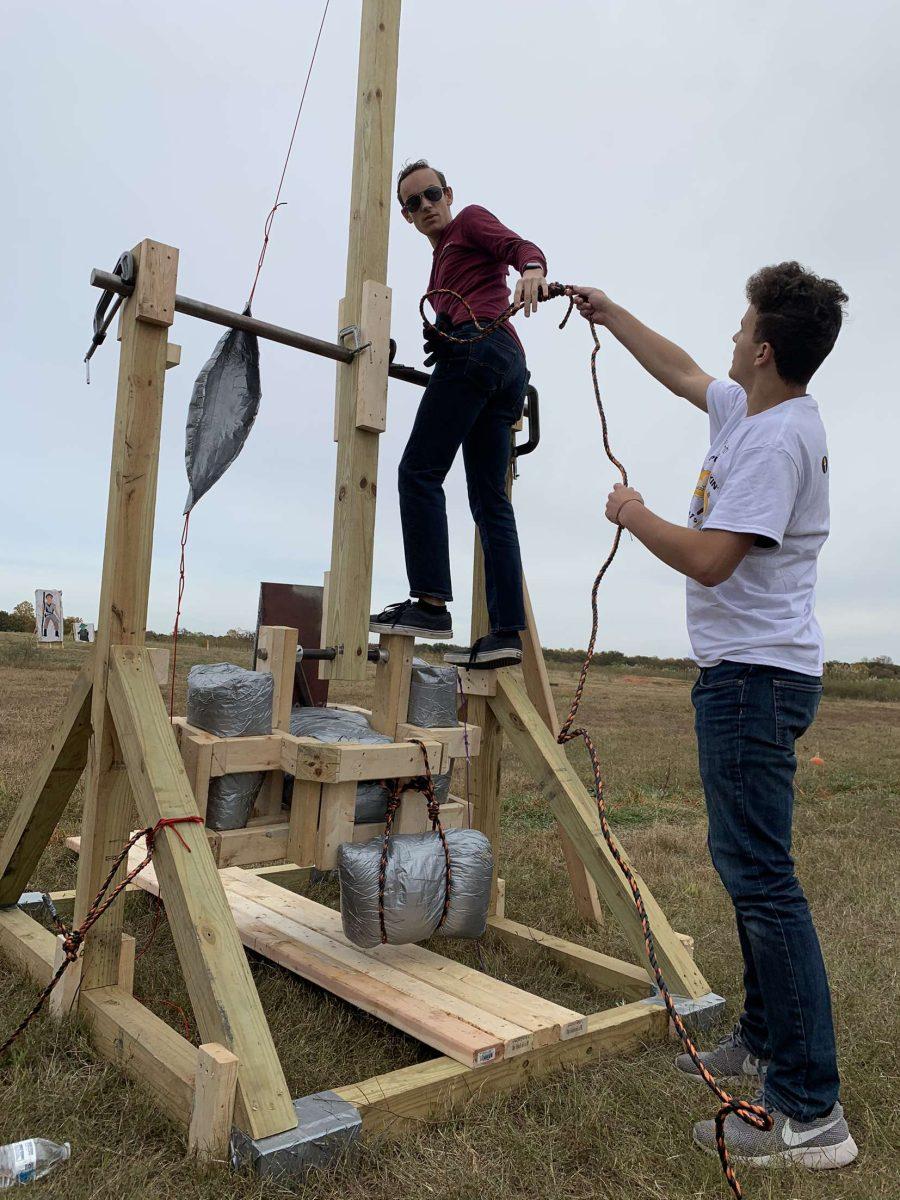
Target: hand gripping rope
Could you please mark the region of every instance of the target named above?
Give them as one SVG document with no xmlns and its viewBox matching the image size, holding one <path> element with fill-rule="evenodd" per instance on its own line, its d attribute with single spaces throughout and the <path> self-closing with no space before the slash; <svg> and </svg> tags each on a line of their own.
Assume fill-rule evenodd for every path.
<svg viewBox="0 0 900 1200">
<path fill-rule="evenodd" d="M 15 1041 L 28 1027 L 40 1011 L 68 968 L 78 958 L 87 933 L 112 905 L 117 898 L 151 861 L 157 835 L 164 829 L 171 827 L 184 848 L 190 853 L 190 849 L 176 826 L 183 823 L 203 824 L 203 818 L 198 815 L 185 816 L 161 818 L 155 825 L 139 831 L 132 836 L 117 856 L 80 926 L 69 930 L 62 922 L 49 895 L 43 894 L 44 904 L 59 934 L 63 936 L 64 957 L 58 969 L 38 997 L 33 1007 L 16 1028 L 0 1046 L 1 1057 Z M 118 885 L 106 896 L 113 879 L 132 848 L 143 837 L 146 841 L 146 854 L 142 861 L 126 875 Z"/>
<path fill-rule="evenodd" d="M 422 792 L 426 799 L 428 815 L 432 822 L 432 831 L 437 833 L 442 845 L 445 862 L 445 881 L 444 898 L 441 916 L 433 932 L 437 932 L 446 921 L 450 908 L 452 884 L 452 864 L 447 840 L 440 818 L 440 805 L 436 797 L 426 747 L 419 739 L 410 739 L 421 748 L 424 762 L 424 775 L 410 779 L 382 780 L 390 795 L 386 811 L 378 878 L 378 912 L 381 943 L 388 944 L 388 938 L 385 921 L 385 893 L 389 851 L 393 822 L 404 791 L 408 790 Z"/>
<path fill-rule="evenodd" d="M 765 1108 L 732 1096 L 718 1084 L 700 1058 L 699 1053 L 677 1011 L 657 961 L 654 937 L 637 881 L 613 838 L 607 818 L 603 778 L 597 751 L 588 731 L 584 727 L 573 728 L 583 696 L 589 669 L 593 660 L 598 632 L 598 589 L 618 551 L 623 527 L 617 524 L 610 552 L 597 573 L 591 591 L 592 623 L 590 639 L 569 713 L 557 736 L 557 743 L 564 745 L 580 736 L 588 752 L 594 779 L 594 788 L 602 833 L 613 858 L 627 881 L 639 916 L 649 962 L 670 1019 L 685 1049 L 697 1068 L 701 1077 L 722 1105 L 715 1117 L 716 1146 L 725 1177 L 734 1195 L 740 1200 L 743 1191 L 731 1165 L 724 1137 L 724 1124 L 729 1113 L 733 1113 L 750 1126 L 767 1131 L 773 1127 L 773 1120 Z M 439 289 L 425 293 L 420 303 L 420 312 L 426 326 L 445 340 L 457 344 L 479 341 L 489 336 L 516 313 L 525 303 L 511 303 L 503 313 L 486 325 L 481 325 L 464 297 L 449 289 Z M 450 334 L 429 320 L 424 311 L 426 302 L 439 295 L 449 295 L 463 304 L 479 331 L 473 335 L 461 338 Z M 595 400 L 601 424 L 604 452 L 619 473 L 623 484 L 628 485 L 627 470 L 613 453 L 609 441 L 607 421 L 597 375 L 596 360 L 601 347 L 594 322 L 588 321 L 594 345 L 590 361 Z M 548 283 L 547 295 L 538 297 L 541 301 L 567 295 L 567 285 Z M 575 303 L 570 295 L 568 308 L 559 328 L 565 327 Z"/>
</svg>

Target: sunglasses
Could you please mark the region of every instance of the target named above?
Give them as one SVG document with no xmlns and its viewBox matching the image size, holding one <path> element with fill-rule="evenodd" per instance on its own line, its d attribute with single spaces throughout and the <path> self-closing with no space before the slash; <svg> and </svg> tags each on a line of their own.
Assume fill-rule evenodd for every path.
<svg viewBox="0 0 900 1200">
<path fill-rule="evenodd" d="M 433 185 L 416 194 L 410 195 L 402 205 L 404 211 L 410 213 L 414 213 L 420 210 L 423 197 L 433 204 L 438 203 L 448 189 L 437 185 Z"/>
</svg>

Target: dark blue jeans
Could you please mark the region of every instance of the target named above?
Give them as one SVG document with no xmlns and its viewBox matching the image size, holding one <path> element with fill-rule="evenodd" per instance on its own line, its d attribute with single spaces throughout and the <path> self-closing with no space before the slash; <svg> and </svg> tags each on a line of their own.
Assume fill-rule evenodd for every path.
<svg viewBox="0 0 900 1200">
<path fill-rule="evenodd" d="M 509 334 L 500 329 L 488 338 L 465 346 L 449 345 L 441 353 L 421 400 L 414 425 L 399 467 L 399 498 L 410 595 L 452 599 L 447 519 L 443 483 L 461 445 L 463 453 L 471 512 L 479 531 L 484 552 L 487 605 L 492 632 L 509 632 L 525 629 L 521 559 L 513 508 L 505 490 L 511 450 L 511 427 L 522 414 L 528 375 L 522 350 Z M 477 329 L 471 322 L 455 328 L 455 336 L 470 337 Z"/>
<path fill-rule="evenodd" d="M 709 853 L 733 902 L 744 963 L 745 1007 L 740 1019 L 743 1038 L 753 1054 L 772 1060 L 765 1081 L 766 1101 L 796 1120 L 807 1121 L 827 1113 L 838 1098 L 839 1085 L 829 989 L 819 943 L 806 898 L 795 875 L 791 847 L 795 742 L 813 722 L 822 692 L 821 679 L 778 668 L 727 661 L 701 671 L 693 690 L 700 769 L 709 815 Z"/>
</svg>

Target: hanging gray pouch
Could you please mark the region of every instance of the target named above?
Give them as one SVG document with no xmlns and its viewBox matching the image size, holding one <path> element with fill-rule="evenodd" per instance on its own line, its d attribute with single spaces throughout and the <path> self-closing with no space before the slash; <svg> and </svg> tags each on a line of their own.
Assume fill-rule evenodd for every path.
<svg viewBox="0 0 900 1200">
<path fill-rule="evenodd" d="M 291 733 L 295 736 L 313 737 L 324 742 L 352 741 L 373 744 L 387 744 L 391 742 L 390 738 L 371 729 L 365 714 L 340 709 L 311 707 L 296 707 L 291 712 Z M 385 820 L 388 792 L 379 781 L 365 781 L 358 784 L 356 795 L 355 824 L 367 824 Z M 290 783 L 286 777 L 286 794 L 290 796 L 287 787 L 292 787 L 293 778 L 289 776 Z M 449 793 L 449 777 L 446 787 Z"/>
<path fill-rule="evenodd" d="M 403 944 L 424 941 L 436 932 L 443 936 L 473 938 L 482 936 L 486 928 L 493 869 L 493 857 L 489 841 L 481 832 L 465 828 L 446 831 L 452 871 L 450 908 L 444 925 L 438 930 L 445 897 L 445 857 L 437 833 L 399 835 L 390 839 L 384 896 L 385 926 L 389 944 Z M 361 844 L 342 843 L 338 849 L 338 866 L 342 923 L 345 936 L 359 947 L 370 948 L 382 942 L 378 915 L 379 875 L 383 839 L 377 838 Z"/>
<path fill-rule="evenodd" d="M 229 737 L 271 733 L 271 725 L 274 679 L 270 674 L 249 671 L 232 663 L 194 665 L 189 672 L 187 691 L 187 724 L 221 737 Z M 205 825 L 216 830 L 244 828 L 264 779 L 264 772 L 241 772 L 214 778 L 210 781 Z"/>
</svg>

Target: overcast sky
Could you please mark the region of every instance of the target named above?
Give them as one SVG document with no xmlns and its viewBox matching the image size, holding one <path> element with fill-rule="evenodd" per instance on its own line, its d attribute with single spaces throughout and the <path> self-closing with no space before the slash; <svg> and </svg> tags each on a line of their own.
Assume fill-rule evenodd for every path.
<svg viewBox="0 0 900 1200">
<path fill-rule="evenodd" d="M 792 257 L 840 281 L 850 296 L 850 316 L 835 350 L 812 384 L 830 436 L 832 533 L 820 560 L 819 612 L 829 658 L 888 654 L 900 661 L 896 348 L 898 324 L 897 143 L 899 9 L 888 0 L 757 0 L 533 3 L 407 0 L 401 30 L 395 165 L 425 155 L 447 172 L 459 207 L 476 201 L 546 249 L 552 279 L 596 284 L 686 348 L 711 373 L 727 372 L 747 275 L 763 264 Z M 94 358 L 90 388 L 82 370 L 98 293 L 87 286 L 91 267 L 111 269 L 120 252 L 148 236 L 181 248 L 179 292 L 237 309 L 246 296 L 321 11 L 320 0 L 245 3 L 161 0 L 152 7 L 97 0 L 88 5 L 6 2 L 0 62 L 4 185 L 0 193 L 4 254 L 0 608 L 9 608 L 39 587 L 61 587 L 67 614 L 97 619 L 118 346 L 112 336 Z M 244 453 L 195 511 L 190 532 L 184 625 L 215 632 L 254 624 L 259 580 L 318 583 L 328 565 L 333 489 L 333 364 L 262 342 L 263 405 Z M 558 333 L 561 301 L 520 325 L 542 402 L 542 444 L 523 464 L 515 493 L 525 568 L 545 645 L 584 646 L 590 629 L 589 586 L 612 536 L 602 508 L 615 475 L 603 456 L 588 367 L 589 333 L 581 321 Z M 333 0 L 254 311 L 261 318 L 333 339 L 344 280 L 359 29 L 359 0 Z M 706 418 L 659 387 L 608 337 L 599 364 L 614 448 L 653 509 L 681 523 L 707 446 Z M 172 628 L 185 478 L 184 423 L 192 382 L 219 335 L 214 327 L 180 317 L 170 336 L 183 346 L 182 365 L 167 376 L 149 624 L 158 631 Z M 668 656 L 687 653 L 682 580 L 627 537 L 601 597 L 600 647 Z M 391 383 L 388 431 L 382 438 L 373 602 L 379 606 L 406 595 L 395 480 L 419 391 Z M 431 247 L 393 212 L 389 271 L 400 360 L 422 363 L 417 304 L 428 278 Z M 468 631 L 472 533 L 460 461 L 448 481 L 457 637 Z"/>
</svg>

